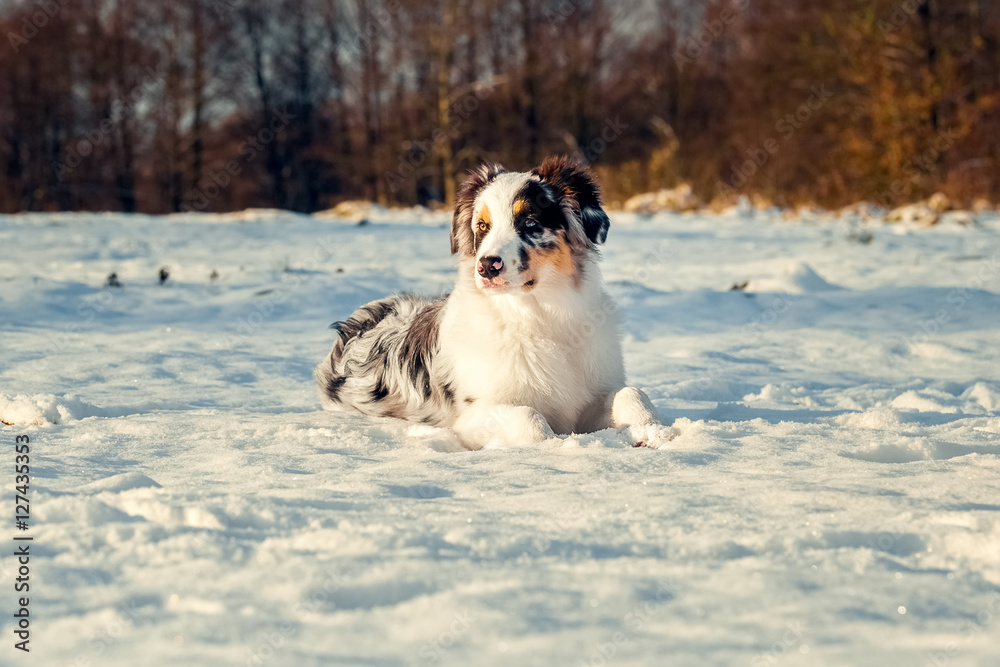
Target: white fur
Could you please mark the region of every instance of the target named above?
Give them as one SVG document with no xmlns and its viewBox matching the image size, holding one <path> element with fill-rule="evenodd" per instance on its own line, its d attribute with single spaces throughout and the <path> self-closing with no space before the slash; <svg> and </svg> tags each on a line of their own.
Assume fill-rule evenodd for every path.
<svg viewBox="0 0 1000 667">
<path fill-rule="evenodd" d="M 540 279 L 538 288 L 526 294 L 500 294 L 484 297 L 470 292 L 470 284 L 461 282 L 446 304 L 440 328 L 441 357 L 451 369 L 458 395 L 475 397 L 477 403 L 531 406 L 541 413 L 556 432 L 574 432 L 588 406 L 624 385 L 624 370 L 617 330 L 617 317 L 610 299 L 601 288 L 597 265 L 590 265 L 580 291 L 567 284 L 551 284 L 564 277 L 554 274 Z M 467 265 L 459 270 L 472 270 Z"/>
<path fill-rule="evenodd" d="M 659 446 L 673 437 L 673 431 L 660 426 L 655 411 L 645 393 L 626 385 L 617 314 L 612 298 L 604 292 L 597 263 L 589 263 L 581 288 L 540 281 L 540 287 L 527 294 L 500 294 L 486 298 L 470 292 L 471 282 L 460 282 L 445 306 L 440 331 L 441 361 L 450 370 L 458 395 L 477 398 L 471 406 L 460 402 L 452 428 L 468 446 L 479 448 L 499 441 L 508 444 L 529 444 L 552 437 L 553 433 L 567 434 L 638 425 L 659 427 L 643 431 L 631 444 Z M 459 270 L 473 270 L 467 261 Z"/>
<path fill-rule="evenodd" d="M 555 436 L 616 427 L 631 445 L 657 447 L 673 438 L 674 430 L 661 426 L 650 401 L 642 391 L 626 385 L 618 318 L 614 302 L 603 288 L 596 244 L 584 231 L 579 202 L 559 203 L 569 225 L 562 233 L 538 226 L 531 248 L 542 242 L 565 244 L 561 252 L 572 251 L 573 271 L 544 260 L 522 272 L 517 266 L 526 243 L 515 230 L 514 203 L 523 185 L 535 175 L 502 172 L 476 194 L 470 224 L 474 232 L 484 206 L 490 209 L 491 228 L 468 253 L 462 252 L 455 289 L 439 307 L 436 346 L 429 362 L 429 379 L 424 392 L 406 381 L 407 357 L 398 357 L 401 342 L 415 318 L 428 305 L 415 297 L 398 297 L 361 308 L 344 327 L 369 333 L 348 340 L 342 339 L 316 371 L 321 390 L 330 393 L 329 405 L 342 404 L 370 414 L 390 414 L 452 428 L 467 447 L 532 444 Z M 477 261 L 486 256 L 500 256 L 504 265 L 500 276 L 484 281 L 477 270 Z M 371 358 L 375 340 L 384 357 Z"/>
<path fill-rule="evenodd" d="M 533 443 L 558 433 L 565 434 L 636 425 L 659 425 L 654 409 L 643 391 L 626 386 L 617 310 L 613 301 L 603 288 L 603 281 L 597 261 L 598 253 L 593 248 L 581 268 L 583 277 L 579 284 L 545 264 L 538 275 L 538 287 L 525 293 L 514 284 L 511 291 L 482 298 L 482 279 L 463 280 L 462 272 L 475 274 L 474 262 L 465 259 L 459 263 L 459 279 L 445 306 L 440 327 L 441 359 L 459 395 L 475 397 L 472 406 L 459 403 L 453 429 L 469 446 L 480 447 L 500 441 L 510 444 Z M 512 201 L 529 176 L 518 172 L 500 175 L 477 196 L 472 222 L 475 226 L 484 207 L 488 207 L 493 226 L 476 249 L 476 258 L 500 256 L 507 274 L 515 274 L 521 242 L 514 228 Z M 567 216 L 574 224 L 573 234 L 583 235 L 577 220 L 579 210 L 568 209 Z M 651 436 L 636 444 L 650 444 Z"/>
</svg>

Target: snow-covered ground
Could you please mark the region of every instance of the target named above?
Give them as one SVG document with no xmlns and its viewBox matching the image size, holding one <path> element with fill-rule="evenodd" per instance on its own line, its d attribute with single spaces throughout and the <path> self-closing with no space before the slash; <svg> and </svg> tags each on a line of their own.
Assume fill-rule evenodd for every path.
<svg viewBox="0 0 1000 667">
<path fill-rule="evenodd" d="M 391 420 L 320 412 L 311 374 L 333 340 L 327 325 L 366 301 L 402 289 L 442 294 L 452 281 L 446 214 L 379 212 L 369 224 L 264 211 L 228 216 L 23 215 L 0 218 L 0 418 L 5 472 L 0 478 L 13 523 L 13 440 L 30 434 L 32 451 L 32 656 L 18 657 L 13 645 L 13 547 L 4 547 L 1 663 L 45 666 L 412 665 L 837 665 L 1000 665 L 1000 218 L 983 216 L 974 228 L 946 220 L 938 227 L 874 226 L 821 217 L 783 222 L 780 215 L 614 215 L 603 267 L 622 309 L 629 377 L 682 432 L 668 450 L 630 450 L 609 431 L 523 448 L 460 452 L 448 432 Z M 102 287 L 112 271 L 124 287 Z M 170 280 L 158 285 L 159 267 L 169 267 Z"/>
</svg>

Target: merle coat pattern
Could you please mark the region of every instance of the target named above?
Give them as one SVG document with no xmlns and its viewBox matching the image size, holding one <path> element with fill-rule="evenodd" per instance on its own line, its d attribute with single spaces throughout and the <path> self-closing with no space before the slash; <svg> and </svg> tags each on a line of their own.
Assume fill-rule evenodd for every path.
<svg viewBox="0 0 1000 667">
<path fill-rule="evenodd" d="M 452 224 L 451 251 L 457 256 L 458 276 L 453 293 L 436 301 L 405 293 L 371 302 L 334 326 L 340 335 L 316 373 L 323 406 L 332 409 L 353 409 L 366 414 L 407 419 L 453 429 L 465 446 L 475 449 L 493 443 L 511 445 L 528 444 L 565 434 L 617 428 L 631 445 L 657 447 L 673 438 L 674 430 L 660 425 L 650 402 L 642 391 L 626 385 L 615 305 L 605 291 L 597 261 L 610 224 L 597 187 L 588 171 L 565 157 L 550 158 L 528 173 L 510 172 L 495 164 L 484 165 L 469 175 L 458 193 Z"/>
</svg>

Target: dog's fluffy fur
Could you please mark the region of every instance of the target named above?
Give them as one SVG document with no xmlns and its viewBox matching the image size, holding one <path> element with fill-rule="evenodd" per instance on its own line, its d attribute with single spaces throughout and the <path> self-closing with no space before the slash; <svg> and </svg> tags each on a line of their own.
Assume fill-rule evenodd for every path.
<svg viewBox="0 0 1000 667">
<path fill-rule="evenodd" d="M 615 305 L 603 289 L 597 246 L 605 241 L 609 226 L 596 184 L 586 170 L 564 157 L 547 159 L 530 173 L 508 172 L 493 163 L 474 171 L 459 191 L 451 231 L 451 251 L 458 256 L 458 278 L 453 293 L 436 301 L 402 293 L 369 303 L 335 326 L 340 336 L 316 372 L 324 408 L 351 408 L 366 414 L 396 417 L 452 428 L 468 448 L 479 448 L 491 443 L 528 444 L 561 434 L 588 432 L 612 427 L 621 429 L 634 445 L 658 446 L 672 437 L 672 430 L 658 425 L 654 409 L 644 393 L 626 385 Z"/>
</svg>

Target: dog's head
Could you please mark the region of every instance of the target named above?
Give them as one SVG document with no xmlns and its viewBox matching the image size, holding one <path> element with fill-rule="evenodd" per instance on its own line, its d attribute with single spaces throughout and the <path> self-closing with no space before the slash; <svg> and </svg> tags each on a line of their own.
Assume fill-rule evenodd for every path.
<svg viewBox="0 0 1000 667">
<path fill-rule="evenodd" d="M 610 222 L 602 207 L 599 191 L 589 171 L 565 157 L 549 157 L 529 173 L 508 172 L 496 164 L 483 165 L 469 176 L 458 193 L 451 234 L 451 252 L 476 261 L 471 262 L 476 286 L 484 292 L 493 294 L 530 291 L 541 285 L 560 281 L 578 284 L 583 259 L 605 241 Z"/>
</svg>

